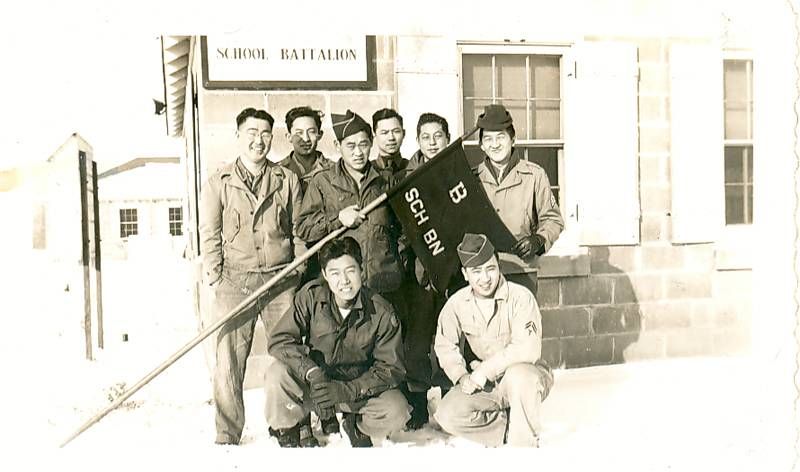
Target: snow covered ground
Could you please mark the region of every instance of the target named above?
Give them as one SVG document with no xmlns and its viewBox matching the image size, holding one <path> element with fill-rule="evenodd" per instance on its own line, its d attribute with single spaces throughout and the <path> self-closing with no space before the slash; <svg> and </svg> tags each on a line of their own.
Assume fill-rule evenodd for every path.
<svg viewBox="0 0 800 472">
<path fill-rule="evenodd" d="M 448 436 L 433 423 L 418 431 L 395 434 L 380 450 L 353 451 L 344 437 L 329 437 L 326 448 L 314 450 L 281 450 L 269 436 L 262 416 L 264 397 L 263 390 L 246 391 L 247 423 L 240 446 L 215 446 L 209 375 L 199 346 L 125 403 L 61 450 L 57 444 L 195 335 L 197 325 L 189 303 L 188 268 L 182 261 L 107 263 L 104 304 L 107 315 L 106 346 L 93 361 L 83 360 L 73 332 L 65 333 L 54 320 L 61 315 L 59 278 L 34 262 L 24 274 L 6 271 L 0 284 L 10 289 L 4 299 L 5 325 L 0 336 L 5 382 L 2 401 L 2 470 L 169 470 L 270 470 L 276 467 L 339 469 L 395 468 L 414 464 L 475 469 L 518 464 L 524 469 L 597 470 L 790 470 L 792 437 L 777 439 L 790 423 L 770 401 L 760 366 L 750 358 L 692 358 L 556 371 L 556 383 L 543 408 L 542 446 L 536 450 L 486 450 Z M 429 392 L 431 410 L 436 410 L 439 390 Z"/>
</svg>

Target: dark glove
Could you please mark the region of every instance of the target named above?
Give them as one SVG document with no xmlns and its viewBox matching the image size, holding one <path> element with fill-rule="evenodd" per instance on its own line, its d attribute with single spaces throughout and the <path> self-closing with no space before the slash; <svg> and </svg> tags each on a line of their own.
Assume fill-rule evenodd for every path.
<svg viewBox="0 0 800 472">
<path fill-rule="evenodd" d="M 334 409 L 337 404 L 350 402 L 354 400 L 354 394 L 345 382 L 335 381 L 328 382 L 312 385 L 311 390 L 311 398 L 315 405 L 322 409 Z"/>
<path fill-rule="evenodd" d="M 316 367 L 318 368 L 312 368 L 307 374 L 307 381 L 310 391 L 312 392 L 312 400 L 314 404 L 314 409 L 318 417 L 323 420 L 331 418 L 335 416 L 335 410 L 333 407 L 327 408 L 320 405 L 315 401 L 313 399 L 314 398 L 313 393 L 315 386 L 321 385 L 330 382 L 330 380 L 322 368 Z"/>
<path fill-rule="evenodd" d="M 513 253 L 522 258 L 526 258 L 533 254 L 534 255 L 541 255 L 544 253 L 545 245 L 545 238 L 538 234 L 535 234 L 528 237 L 524 237 L 519 240 L 512 249 Z"/>
</svg>

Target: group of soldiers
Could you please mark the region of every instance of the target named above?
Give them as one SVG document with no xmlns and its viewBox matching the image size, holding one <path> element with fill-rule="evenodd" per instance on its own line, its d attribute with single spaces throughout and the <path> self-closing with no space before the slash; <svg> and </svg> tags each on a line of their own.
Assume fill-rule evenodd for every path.
<svg viewBox="0 0 800 472">
<path fill-rule="evenodd" d="M 486 157 L 474 171 L 491 202 L 517 243 L 509 253 L 499 252 L 485 235 L 466 233 L 457 249 L 463 280 L 443 293 L 433 287 L 390 207 L 384 204 L 367 213 L 362 210 L 405 176 L 440 153 L 451 142 L 447 120 L 434 113 L 421 114 L 416 128 L 419 150 L 408 160 L 399 153 L 405 134 L 402 116 L 390 108 L 374 112 L 371 125 L 353 111 L 330 116 L 339 161 L 328 160 L 317 148 L 322 135 L 322 113 L 302 105 L 285 114 L 287 137 L 294 150 L 277 164 L 265 158 L 272 145 L 274 118 L 266 111 L 246 107 L 236 118 L 237 156 L 208 179 L 201 192 L 200 235 L 204 276 L 213 296 L 212 317 L 223 318 L 285 266 L 330 233 L 346 228 L 341 236 L 326 243 L 317 254 L 221 327 L 216 340 L 216 363 L 213 376 L 217 444 L 239 444 L 244 426 L 243 379 L 258 317 L 265 325 L 270 363 L 265 374 L 266 418 L 270 433 L 282 447 L 318 447 L 310 414 L 317 416 L 322 434 L 336 434 L 343 428 L 353 447 L 369 447 L 401 429 L 419 429 L 429 421 L 428 390 L 439 385 L 444 395 L 435 412 L 435 420 L 445 432 L 487 445 L 538 446 L 540 406 L 554 381 L 550 368 L 541 359 L 541 317 L 535 297 L 537 259 L 553 245 L 564 225 L 546 174 L 540 166 L 519 158 L 514 151 L 515 133 L 512 117 L 502 105 L 488 105 L 478 119 L 479 144 Z M 377 145 L 377 159 L 369 160 L 373 144 Z"/>
</svg>

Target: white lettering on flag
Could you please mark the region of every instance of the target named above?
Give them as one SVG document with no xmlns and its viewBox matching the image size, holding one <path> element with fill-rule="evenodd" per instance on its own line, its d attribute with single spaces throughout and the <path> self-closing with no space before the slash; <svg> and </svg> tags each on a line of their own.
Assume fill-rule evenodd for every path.
<svg viewBox="0 0 800 472">
<path fill-rule="evenodd" d="M 439 239 L 435 229 L 431 229 L 425 233 L 424 232 L 423 238 L 429 249 L 434 257 L 445 250 Z"/>
<path fill-rule="evenodd" d="M 419 197 L 419 192 L 416 187 L 409 189 L 405 194 L 405 199 L 409 204 L 409 208 L 417 223 L 418 227 L 429 220 L 425 210 L 423 201 Z"/>
<path fill-rule="evenodd" d="M 453 203 L 457 204 L 467 196 L 467 191 L 462 181 L 459 181 L 459 183 L 449 191 L 449 194 Z"/>
</svg>

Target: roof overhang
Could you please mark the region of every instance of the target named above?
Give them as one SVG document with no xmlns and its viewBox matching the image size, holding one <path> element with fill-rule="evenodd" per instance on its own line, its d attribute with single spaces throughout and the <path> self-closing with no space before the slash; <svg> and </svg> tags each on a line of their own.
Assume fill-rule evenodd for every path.
<svg viewBox="0 0 800 472">
<path fill-rule="evenodd" d="M 180 164 L 180 158 L 176 157 L 139 157 L 141 158 L 136 158 L 103 172 L 98 175 L 98 179 L 101 179 L 137 168 L 142 167 L 148 164 Z"/>
<path fill-rule="evenodd" d="M 190 36 L 162 36 L 162 61 L 164 90 L 166 109 L 166 118 L 167 134 L 172 137 L 183 136 L 183 122 L 187 80 L 188 76 L 190 57 Z"/>
</svg>

